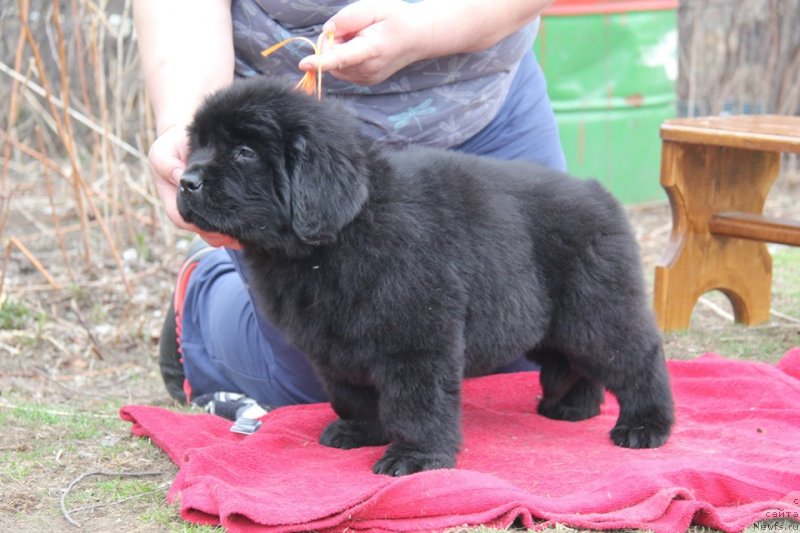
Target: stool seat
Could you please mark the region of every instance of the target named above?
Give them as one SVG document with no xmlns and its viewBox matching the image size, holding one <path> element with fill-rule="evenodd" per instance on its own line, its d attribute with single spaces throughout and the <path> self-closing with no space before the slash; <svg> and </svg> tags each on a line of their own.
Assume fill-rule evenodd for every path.
<svg viewBox="0 0 800 533">
<path fill-rule="evenodd" d="M 777 115 L 741 115 L 737 116 L 722 116 L 676 119 L 667 120 L 662 124 L 661 131 L 662 140 L 731 147 L 791 153 L 800 153 L 800 117 Z"/>
<path fill-rule="evenodd" d="M 731 301 L 737 323 L 754 324 L 769 320 L 771 296 L 772 260 L 765 243 L 772 242 L 800 246 L 800 221 L 763 216 L 763 207 L 770 190 L 779 172 L 781 153 L 800 153 L 800 117 L 771 115 L 750 115 L 672 119 L 664 122 L 660 130 L 662 141 L 661 183 L 667 193 L 672 210 L 673 226 L 668 245 L 656 268 L 654 290 L 654 309 L 662 331 L 688 328 L 696 301 L 709 290 L 721 290 Z"/>
</svg>

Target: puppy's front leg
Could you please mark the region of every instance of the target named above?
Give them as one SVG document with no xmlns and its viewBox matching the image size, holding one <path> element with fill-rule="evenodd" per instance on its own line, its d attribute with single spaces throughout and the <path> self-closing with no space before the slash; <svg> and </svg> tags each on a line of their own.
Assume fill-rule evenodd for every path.
<svg viewBox="0 0 800 533">
<path fill-rule="evenodd" d="M 382 445 L 388 442 L 387 438 L 378 418 L 378 396 L 375 389 L 371 387 L 351 385 L 345 382 L 338 381 L 326 383 L 333 408 L 340 418 L 329 424 L 323 432 L 319 441 L 323 445 L 343 449 L 348 449 L 366 446 Z"/>
<path fill-rule="evenodd" d="M 460 371 L 443 372 L 441 368 L 410 368 L 402 364 L 397 368 L 391 368 L 386 371 L 380 390 L 380 418 L 387 435 L 392 443 L 383 456 L 373 467 L 374 473 L 400 476 L 426 470 L 454 467 L 456 455 L 461 441 L 460 416 Z"/>
</svg>

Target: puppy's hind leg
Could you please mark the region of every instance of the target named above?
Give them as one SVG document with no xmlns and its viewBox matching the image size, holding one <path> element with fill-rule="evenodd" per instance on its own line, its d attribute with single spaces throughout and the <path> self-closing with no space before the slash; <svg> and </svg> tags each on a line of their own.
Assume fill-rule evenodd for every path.
<svg viewBox="0 0 800 533">
<path fill-rule="evenodd" d="M 668 438 L 673 422 L 673 405 L 661 338 L 646 300 L 637 247 L 631 233 L 625 229 L 624 218 L 620 215 L 618 232 L 598 233 L 580 256 L 575 257 L 568 291 L 562 294 L 552 336 L 559 347 L 564 345 L 573 370 L 603 385 L 615 395 L 619 402 L 620 412 L 617 422 L 610 435 L 615 445 L 631 448 L 651 448 L 661 446 Z"/>
<path fill-rule="evenodd" d="M 323 445 L 336 448 L 345 449 L 386 444 L 388 441 L 378 417 L 378 395 L 374 387 L 356 386 L 341 382 L 327 383 L 332 405 L 339 418 L 328 425 L 321 435 L 319 442 Z"/>
<path fill-rule="evenodd" d="M 617 422 L 611 433 L 612 441 L 618 446 L 630 448 L 654 448 L 666 443 L 674 420 L 672 398 L 660 336 L 655 327 L 650 325 L 648 320 L 632 317 L 627 324 L 622 321 L 599 324 L 594 328 L 589 327 L 584 331 L 586 344 L 577 349 L 571 361 L 574 368 L 584 376 L 591 376 L 613 393 L 619 402 L 620 412 Z"/>
<path fill-rule="evenodd" d="M 599 384 L 579 375 L 573 371 L 566 357 L 555 350 L 537 350 L 528 354 L 529 358 L 540 364 L 540 381 L 543 393 L 542 398 L 537 408 L 537 412 L 541 415 L 552 419 L 570 421 L 578 421 L 590 418 L 599 414 L 600 405 L 603 401 L 603 387 Z"/>
<path fill-rule="evenodd" d="M 615 394 L 620 404 L 620 414 L 616 424 L 611 432 L 612 441 L 618 446 L 630 448 L 654 448 L 663 445 L 669 436 L 674 421 L 673 402 L 661 342 L 653 339 L 650 343 L 640 346 L 641 352 L 635 355 L 641 359 L 640 371 L 633 375 L 625 376 L 621 374 L 609 376 L 607 386 L 611 392 Z"/>
</svg>

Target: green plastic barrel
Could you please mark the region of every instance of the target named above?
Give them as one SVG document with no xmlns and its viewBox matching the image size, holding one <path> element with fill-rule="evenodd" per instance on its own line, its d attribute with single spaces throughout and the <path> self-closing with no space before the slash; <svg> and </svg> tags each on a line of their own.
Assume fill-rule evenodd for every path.
<svg viewBox="0 0 800 533">
<path fill-rule="evenodd" d="M 666 199 L 659 182 L 660 150 L 659 127 L 663 120 L 675 116 L 675 82 L 677 74 L 677 0 L 557 0 L 543 15 L 536 51 L 546 77 L 570 173 L 580 177 L 593 177 L 604 183 L 624 204 Z"/>
</svg>

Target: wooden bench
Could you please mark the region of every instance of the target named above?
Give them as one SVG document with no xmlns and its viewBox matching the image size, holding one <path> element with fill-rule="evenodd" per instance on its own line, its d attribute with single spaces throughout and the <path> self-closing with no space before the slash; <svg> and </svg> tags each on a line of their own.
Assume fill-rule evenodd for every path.
<svg viewBox="0 0 800 533">
<path fill-rule="evenodd" d="M 800 221 L 766 217 L 763 213 L 764 203 L 779 172 L 782 153 L 800 153 L 800 117 L 762 115 L 676 119 L 666 121 L 661 128 L 662 148 L 661 183 L 667 193 L 672 210 L 673 226 L 668 245 L 655 270 L 654 309 L 662 331 L 688 328 L 696 302 L 706 292 L 719 288 L 731 301 L 736 322 L 752 325 L 768 320 L 770 315 L 772 260 L 765 243 L 769 242 L 800 246 Z"/>
</svg>

